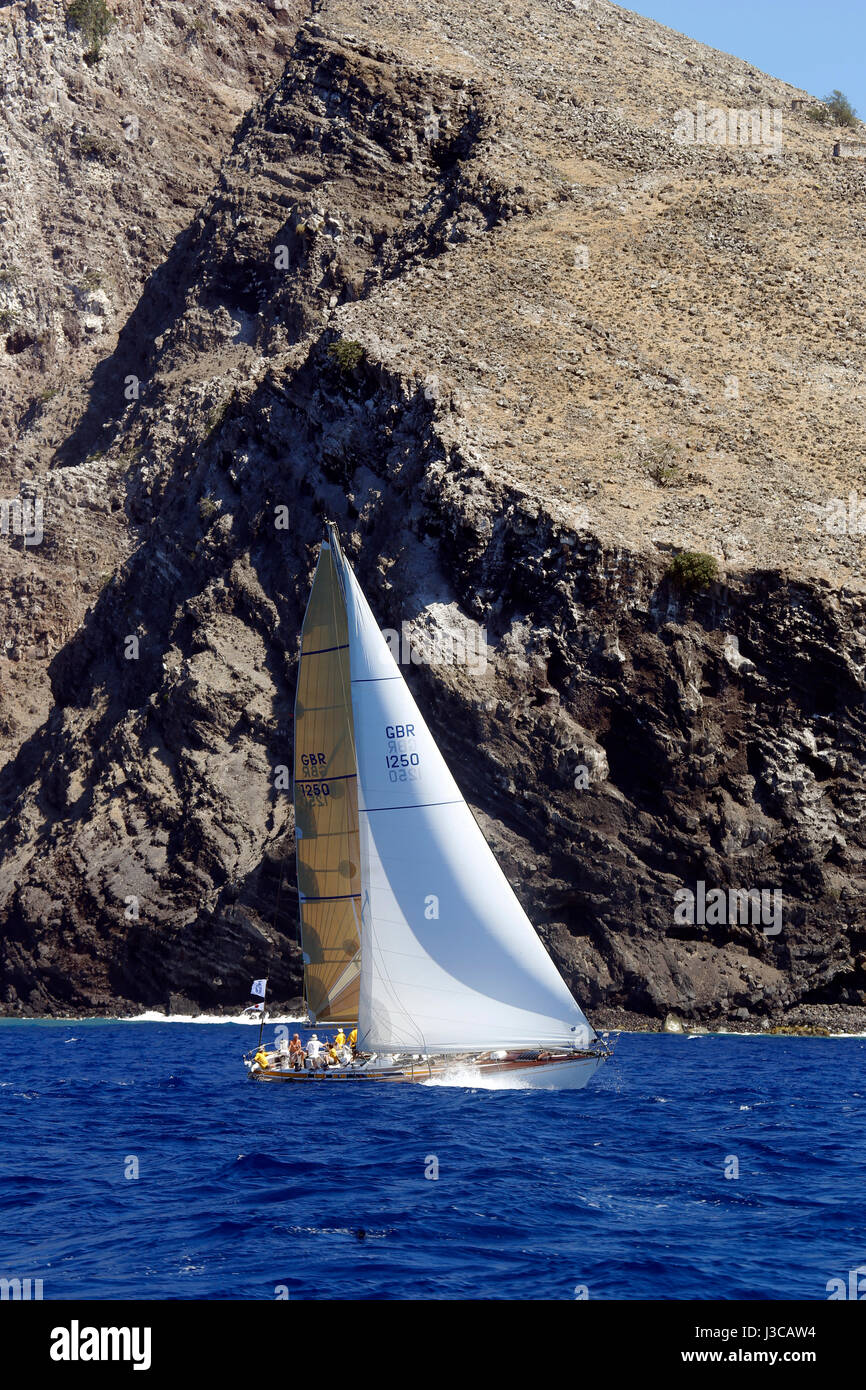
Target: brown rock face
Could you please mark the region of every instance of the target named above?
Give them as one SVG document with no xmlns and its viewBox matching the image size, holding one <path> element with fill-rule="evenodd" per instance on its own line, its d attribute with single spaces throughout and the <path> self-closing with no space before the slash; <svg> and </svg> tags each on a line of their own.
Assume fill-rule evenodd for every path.
<svg viewBox="0 0 866 1390">
<path fill-rule="evenodd" d="M 82 336 L 57 351 L 65 414 L 24 405 L 48 371 L 33 346 L 10 352 L 5 421 L 21 438 L 8 496 L 25 484 L 44 507 L 42 538 L 2 537 L 7 605 L 0 714 L 0 1008 L 15 1013 L 238 1005 L 252 978 L 268 972 L 276 1001 L 299 992 L 291 803 L 276 773 L 291 762 L 296 641 L 325 516 L 337 523 L 380 624 L 401 639 L 407 679 L 502 864 L 577 996 L 592 1009 L 739 1021 L 805 1006 L 858 1008 L 864 1001 L 864 603 L 858 487 L 863 488 L 857 385 L 865 351 L 857 290 L 865 168 L 831 159 L 832 140 L 790 106 L 802 93 L 600 0 L 481 13 L 455 5 L 332 3 L 304 16 L 254 5 L 226 8 L 226 26 L 248 25 L 246 59 L 207 32 L 184 94 L 188 134 L 164 121 L 156 142 L 179 152 L 170 172 L 131 144 L 123 181 L 149 178 L 148 217 L 170 220 L 171 236 L 123 280 L 120 256 L 74 311 Z M 704 108 L 784 111 L 780 146 L 683 142 L 675 133 Z M 156 8 L 157 30 L 136 39 L 180 104 L 177 9 Z M 94 121 L 133 102 L 108 84 L 114 36 L 101 66 L 81 74 Z M 221 86 L 231 87 L 240 120 L 228 150 L 203 132 Z M 33 262 L 33 321 L 62 321 L 60 284 Z M 689 588 L 668 571 L 681 549 L 712 555 L 717 574 Z M 59 226 L 84 176 L 73 171 L 54 197 Z M 114 198 L 110 236 L 126 235 L 132 207 Z M 69 226 L 60 262 L 98 234 Z M 19 126 L 28 131 L 36 99 L 21 86 Z"/>
<path fill-rule="evenodd" d="M 0 6 L 0 65 L 4 80 L 0 110 L 0 500 L 41 496 L 43 512 L 54 513 L 44 544 L 6 543 L 15 533 L 15 517 L 5 529 L 0 513 L 0 591 L 4 612 L 3 637 L 14 663 L 1 673 L 0 764 L 46 716 L 52 704 L 46 663 L 78 627 L 91 596 L 132 541 L 98 441 L 73 480 L 42 476 L 87 406 L 89 374 L 112 349 L 143 288 L 209 193 L 240 117 L 279 74 L 286 58 L 286 20 L 303 8 L 286 0 L 283 21 L 255 0 L 198 11 L 194 6 L 113 4 L 115 20 L 96 64 L 85 61 L 90 40 L 66 21 L 67 6 L 59 0 L 32 0 Z M 127 404 L 135 384 L 116 381 L 116 404 Z M 37 532 L 24 516 L 18 530 Z"/>
</svg>

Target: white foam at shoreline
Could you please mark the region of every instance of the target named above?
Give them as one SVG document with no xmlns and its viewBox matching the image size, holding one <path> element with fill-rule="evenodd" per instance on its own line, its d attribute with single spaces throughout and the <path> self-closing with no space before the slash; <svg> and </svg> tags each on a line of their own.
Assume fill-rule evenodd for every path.
<svg viewBox="0 0 866 1390">
<path fill-rule="evenodd" d="M 142 1014 L 125 1016 L 96 1016 L 78 1017 L 54 1016 L 32 1017 L 0 1016 L 0 1023 L 50 1023 L 72 1025 L 91 1023 L 127 1023 L 242 1024 L 260 1025 L 260 1017 L 249 1015 L 234 1015 L 230 1016 L 165 1014 L 157 1011 L 146 1011 Z M 306 1018 L 287 1015 L 268 1015 L 265 1026 L 284 1024 L 307 1026 Z"/>
<path fill-rule="evenodd" d="M 249 1015 L 168 1015 L 152 1009 L 137 1015 L 115 1016 L 54 1016 L 24 1017 L 13 1015 L 0 1015 L 0 1025 L 29 1023 L 66 1025 L 122 1023 L 208 1024 L 260 1025 L 260 1017 Z M 645 1036 L 657 1037 L 661 1036 L 678 1037 L 694 1040 L 699 1038 L 734 1037 L 805 1039 L 866 1039 L 866 1032 L 853 1033 L 831 1032 L 824 1034 L 773 1033 L 768 1030 L 750 1031 L 717 1030 L 700 1033 L 689 1032 L 686 1028 L 682 1033 L 649 1030 L 608 1029 L 609 1033 L 636 1037 Z M 268 1015 L 265 1026 L 289 1024 L 305 1028 L 312 1027 L 306 1017 L 287 1015 Z"/>
<path fill-rule="evenodd" d="M 680 1036 L 691 1040 L 716 1037 L 724 1037 L 729 1038 L 736 1037 L 811 1040 L 850 1038 L 866 1039 L 866 1032 L 856 1033 L 829 1032 L 825 1033 L 775 1033 L 768 1030 L 762 1030 L 757 1032 L 725 1030 L 710 1031 L 703 1033 L 691 1033 L 686 1030 L 681 1034 L 662 1032 L 652 1036 Z M 640 1035 L 634 1032 L 633 1036 Z"/>
<path fill-rule="evenodd" d="M 113 1019 L 109 1021 L 177 1023 L 214 1024 L 230 1023 L 241 1024 L 261 1024 L 261 1017 L 252 1015 L 217 1016 L 204 1014 L 198 1015 L 166 1015 L 156 1011 L 146 1011 L 145 1013 L 130 1017 Z M 265 1021 L 266 1026 L 274 1024 L 292 1024 L 305 1025 L 307 1021 L 305 1017 L 286 1015 L 268 1015 Z"/>
</svg>

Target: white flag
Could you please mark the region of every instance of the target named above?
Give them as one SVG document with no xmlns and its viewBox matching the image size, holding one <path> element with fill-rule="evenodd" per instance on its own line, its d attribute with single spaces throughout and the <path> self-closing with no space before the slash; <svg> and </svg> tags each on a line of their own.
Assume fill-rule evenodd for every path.
<svg viewBox="0 0 866 1390">
<path fill-rule="evenodd" d="M 257 996 L 263 999 L 265 998 L 267 979 L 258 979 L 253 981 L 250 992 L 252 996 Z"/>
</svg>

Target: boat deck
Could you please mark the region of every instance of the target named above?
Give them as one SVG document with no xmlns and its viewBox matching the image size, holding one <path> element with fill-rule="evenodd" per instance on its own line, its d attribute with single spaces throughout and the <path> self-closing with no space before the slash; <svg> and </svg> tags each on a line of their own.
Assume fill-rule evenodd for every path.
<svg viewBox="0 0 866 1390">
<path fill-rule="evenodd" d="M 348 1067 L 329 1067 L 325 1069 L 283 1069 L 270 1063 L 268 1068 L 250 1067 L 249 1078 L 258 1082 L 411 1082 L 421 1083 L 460 1073 L 464 1078 L 460 1084 L 472 1084 L 464 1079 L 467 1069 L 478 1072 L 479 1080 L 500 1077 L 524 1078 L 530 1084 L 541 1072 L 555 1087 L 558 1069 L 567 1066 L 573 1070 L 581 1064 L 588 1077 L 610 1054 L 602 1050 L 556 1052 L 541 1050 L 510 1052 L 503 1057 L 467 1054 L 421 1060 L 413 1057 L 397 1058 L 392 1065 L 377 1067 L 364 1062 Z"/>
</svg>

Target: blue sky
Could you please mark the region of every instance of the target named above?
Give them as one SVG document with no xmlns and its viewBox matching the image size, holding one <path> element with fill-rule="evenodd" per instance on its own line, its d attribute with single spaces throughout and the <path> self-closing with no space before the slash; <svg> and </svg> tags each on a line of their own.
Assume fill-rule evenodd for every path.
<svg viewBox="0 0 866 1390">
<path fill-rule="evenodd" d="M 866 8 L 865 0 L 809 0 L 703 0 L 624 0 L 623 6 L 720 50 L 744 59 L 762 71 L 822 97 L 835 88 L 842 90 L 853 104 L 861 119 L 866 119 Z"/>
</svg>

